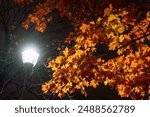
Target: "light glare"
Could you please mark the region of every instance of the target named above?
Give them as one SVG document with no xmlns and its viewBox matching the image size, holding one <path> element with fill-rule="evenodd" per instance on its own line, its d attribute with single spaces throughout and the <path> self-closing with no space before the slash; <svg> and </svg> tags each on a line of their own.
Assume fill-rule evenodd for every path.
<svg viewBox="0 0 150 117">
<path fill-rule="evenodd" d="M 27 49 L 22 52 L 22 57 L 23 63 L 30 63 L 34 65 L 32 66 L 35 66 L 37 62 L 39 55 L 35 50 L 30 48 L 31 49 Z"/>
</svg>

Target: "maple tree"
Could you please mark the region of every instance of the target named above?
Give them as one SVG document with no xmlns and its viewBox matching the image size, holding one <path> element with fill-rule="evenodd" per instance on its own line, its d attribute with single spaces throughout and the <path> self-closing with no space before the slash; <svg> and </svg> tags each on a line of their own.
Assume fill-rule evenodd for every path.
<svg viewBox="0 0 150 117">
<path fill-rule="evenodd" d="M 71 94 L 78 90 L 81 90 L 82 94 L 87 95 L 86 88 L 89 87 L 93 87 L 95 88 L 102 84 L 104 84 L 116 89 L 121 97 L 130 97 L 133 99 L 149 99 L 150 89 L 150 48 L 146 41 L 149 42 L 150 40 L 150 7 L 147 0 L 143 0 L 139 3 L 128 1 L 130 0 L 122 1 L 114 1 L 108 0 L 104 1 L 98 0 L 87 0 L 83 1 L 79 0 L 44 0 L 40 4 L 36 6 L 34 12 L 31 14 L 29 14 L 27 20 L 23 24 L 23 26 L 26 30 L 32 22 L 35 24 L 35 30 L 42 32 L 46 30 L 47 23 L 53 19 L 49 14 L 55 9 L 57 9 L 62 17 L 68 17 L 74 27 L 74 32 L 70 32 L 70 34 L 64 42 L 73 46 L 71 48 L 67 47 L 63 50 L 61 50 L 60 55 L 55 58 L 56 59 L 48 61 L 48 68 L 51 68 L 53 72 L 53 78 L 49 81 L 42 85 L 42 91 L 45 93 L 51 92 L 56 94 L 60 97 L 62 97 L 66 94 Z M 107 51 L 104 53 L 99 53 L 96 51 L 100 51 L 102 45 L 104 45 L 107 47 Z M 115 57 L 111 57 L 112 53 L 117 55 Z M 109 55 L 108 59 L 104 58 Z"/>
</svg>

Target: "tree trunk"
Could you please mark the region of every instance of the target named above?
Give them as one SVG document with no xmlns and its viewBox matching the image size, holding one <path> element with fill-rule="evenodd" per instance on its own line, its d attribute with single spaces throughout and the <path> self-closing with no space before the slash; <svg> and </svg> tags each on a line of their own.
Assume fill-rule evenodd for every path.
<svg viewBox="0 0 150 117">
<path fill-rule="evenodd" d="M 8 27 L 4 25 L 4 30 L 5 34 L 3 47 L 6 51 L 6 53 L 7 53 L 9 45 L 9 28 Z"/>
</svg>

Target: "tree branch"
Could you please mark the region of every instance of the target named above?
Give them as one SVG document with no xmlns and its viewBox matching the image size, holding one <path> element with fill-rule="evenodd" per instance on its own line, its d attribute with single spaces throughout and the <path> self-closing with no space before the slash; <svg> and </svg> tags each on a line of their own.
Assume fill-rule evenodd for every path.
<svg viewBox="0 0 150 117">
<path fill-rule="evenodd" d="M 103 57 L 104 58 L 109 55 L 115 53 L 120 49 L 125 47 L 137 41 L 150 35 L 150 33 L 148 34 L 147 34 L 141 37 L 135 39 L 125 44 L 118 48 L 117 48 L 113 51 L 108 51 L 107 53 L 100 56 L 98 57 Z"/>
<path fill-rule="evenodd" d="M 93 12 L 93 10 L 89 2 L 89 0 L 86 0 L 86 1 L 91 12 Z"/>
<path fill-rule="evenodd" d="M 134 39 L 131 41 L 127 43 L 116 49 L 117 50 L 118 50 L 127 46 L 137 41 L 150 35 L 150 33 L 148 34 L 147 34 L 143 36 L 136 39 Z"/>
</svg>

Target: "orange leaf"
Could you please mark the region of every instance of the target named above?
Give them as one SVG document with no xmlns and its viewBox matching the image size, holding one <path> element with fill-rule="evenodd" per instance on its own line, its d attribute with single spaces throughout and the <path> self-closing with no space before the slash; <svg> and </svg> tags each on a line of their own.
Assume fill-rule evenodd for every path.
<svg viewBox="0 0 150 117">
<path fill-rule="evenodd" d="M 63 56 L 58 56 L 55 60 L 56 63 L 60 64 L 63 58 Z"/>
<path fill-rule="evenodd" d="M 89 27 L 91 25 L 83 24 L 82 25 L 80 28 L 80 29 L 84 34 L 85 32 Z"/>
<path fill-rule="evenodd" d="M 132 61 L 131 66 L 131 67 L 135 68 L 133 67 L 137 67 L 138 63 L 136 61 Z"/>
<path fill-rule="evenodd" d="M 95 80 L 91 80 L 90 82 L 90 86 L 94 86 L 92 87 L 96 88 L 98 84 Z"/>
</svg>

